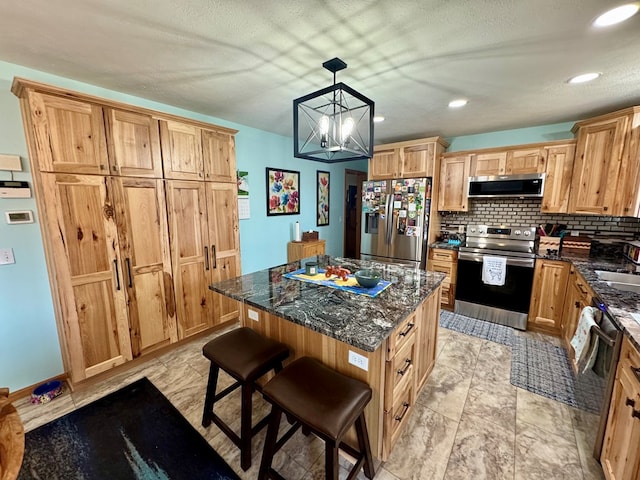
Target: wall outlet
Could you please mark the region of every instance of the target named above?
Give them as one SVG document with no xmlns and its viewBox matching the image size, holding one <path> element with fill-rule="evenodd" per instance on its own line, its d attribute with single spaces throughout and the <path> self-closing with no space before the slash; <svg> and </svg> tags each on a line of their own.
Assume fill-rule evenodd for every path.
<svg viewBox="0 0 640 480">
<path fill-rule="evenodd" d="M 368 358 L 353 351 L 349 350 L 348 355 L 348 362 L 353 365 L 365 371 L 368 371 Z"/>
<path fill-rule="evenodd" d="M 4 248 L 0 249 L 0 265 L 11 264 L 15 264 L 15 260 L 13 252 L 11 248 Z"/>
<path fill-rule="evenodd" d="M 250 309 L 247 310 L 249 319 L 253 320 L 254 321 L 259 321 L 259 315 L 257 311 Z"/>
</svg>

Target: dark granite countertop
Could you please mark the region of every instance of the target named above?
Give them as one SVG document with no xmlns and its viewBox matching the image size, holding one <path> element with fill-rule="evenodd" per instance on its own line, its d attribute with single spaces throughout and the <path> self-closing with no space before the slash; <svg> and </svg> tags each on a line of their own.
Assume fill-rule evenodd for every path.
<svg viewBox="0 0 640 480">
<path fill-rule="evenodd" d="M 426 299 L 442 282 L 446 275 L 436 272 L 428 272 L 404 265 L 384 263 L 321 255 L 244 275 L 210 285 L 210 289 L 267 312 L 278 316 L 369 352 L 376 350 L 398 325 Z M 330 265 L 339 265 L 354 272 L 362 268 L 373 268 L 382 272 L 383 279 L 392 282 L 390 286 L 374 298 L 283 277 L 284 273 L 304 267 L 307 261 L 317 261 L 320 268 Z"/>
<path fill-rule="evenodd" d="M 452 244 L 447 243 L 449 242 L 439 241 L 441 242 L 436 242 L 429 245 L 429 248 L 440 249 L 455 250 L 455 251 L 459 250 L 460 245 Z"/>
<path fill-rule="evenodd" d="M 630 313 L 640 314 L 640 294 L 618 290 L 610 286 L 604 281 L 599 279 L 595 271 L 599 270 L 640 274 L 638 266 L 624 259 L 598 258 L 579 256 L 558 256 L 542 255 L 538 258 L 567 261 L 573 264 L 584 277 L 611 315 L 614 321 L 640 351 L 640 324 L 631 317 Z"/>
</svg>

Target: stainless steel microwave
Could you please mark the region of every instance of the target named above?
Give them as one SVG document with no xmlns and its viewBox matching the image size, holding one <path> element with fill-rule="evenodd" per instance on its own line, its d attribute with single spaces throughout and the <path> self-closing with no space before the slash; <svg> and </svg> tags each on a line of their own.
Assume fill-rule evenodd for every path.
<svg viewBox="0 0 640 480">
<path fill-rule="evenodd" d="M 543 197 L 544 189 L 545 173 L 536 173 L 534 174 L 506 175 L 469 177 L 468 197 L 473 198 L 516 197 Z"/>
</svg>

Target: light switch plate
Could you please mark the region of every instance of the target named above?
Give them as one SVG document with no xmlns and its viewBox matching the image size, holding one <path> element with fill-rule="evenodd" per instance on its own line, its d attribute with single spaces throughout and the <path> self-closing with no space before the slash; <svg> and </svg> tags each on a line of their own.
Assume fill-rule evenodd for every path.
<svg viewBox="0 0 640 480">
<path fill-rule="evenodd" d="M 15 262 L 13 251 L 11 248 L 4 248 L 0 249 L 0 265 L 10 264 L 14 264 Z"/>
</svg>

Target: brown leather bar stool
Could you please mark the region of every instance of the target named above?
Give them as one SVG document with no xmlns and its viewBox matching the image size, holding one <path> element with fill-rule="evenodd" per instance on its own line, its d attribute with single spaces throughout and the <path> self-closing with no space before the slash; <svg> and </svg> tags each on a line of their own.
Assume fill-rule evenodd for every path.
<svg viewBox="0 0 640 480">
<path fill-rule="evenodd" d="M 206 428 L 213 422 L 220 428 L 241 451 L 241 466 L 245 471 L 251 467 L 251 438 L 267 424 L 269 419 L 268 414 L 252 428 L 252 392 L 262 389 L 256 380 L 271 370 L 278 372 L 282 370 L 282 362 L 290 355 L 287 346 L 257 333 L 249 328 L 241 327 L 209 341 L 203 348 L 203 355 L 211 361 L 202 420 L 202 426 Z M 215 403 L 239 387 L 243 388 L 241 394 L 241 427 L 239 436 L 213 411 Z M 237 381 L 216 395 L 219 368 L 223 370 Z"/>
<path fill-rule="evenodd" d="M 338 450 L 342 449 L 357 460 L 347 479 L 355 478 L 364 463 L 364 472 L 367 478 L 372 479 L 375 473 L 364 414 L 364 410 L 372 396 L 371 388 L 363 382 L 350 378 L 327 367 L 320 362 L 309 357 L 301 357 L 287 366 L 263 387 L 263 396 L 273 405 L 259 472 L 259 480 L 270 478 L 283 479 L 272 467 L 272 461 L 274 456 L 299 427 L 312 432 L 325 441 L 325 459 L 326 479 L 337 480 L 339 475 Z M 359 447 L 359 451 L 342 442 L 343 437 L 354 423 L 356 430 Z M 277 437 L 282 413 L 296 422 L 278 441 Z"/>
</svg>

